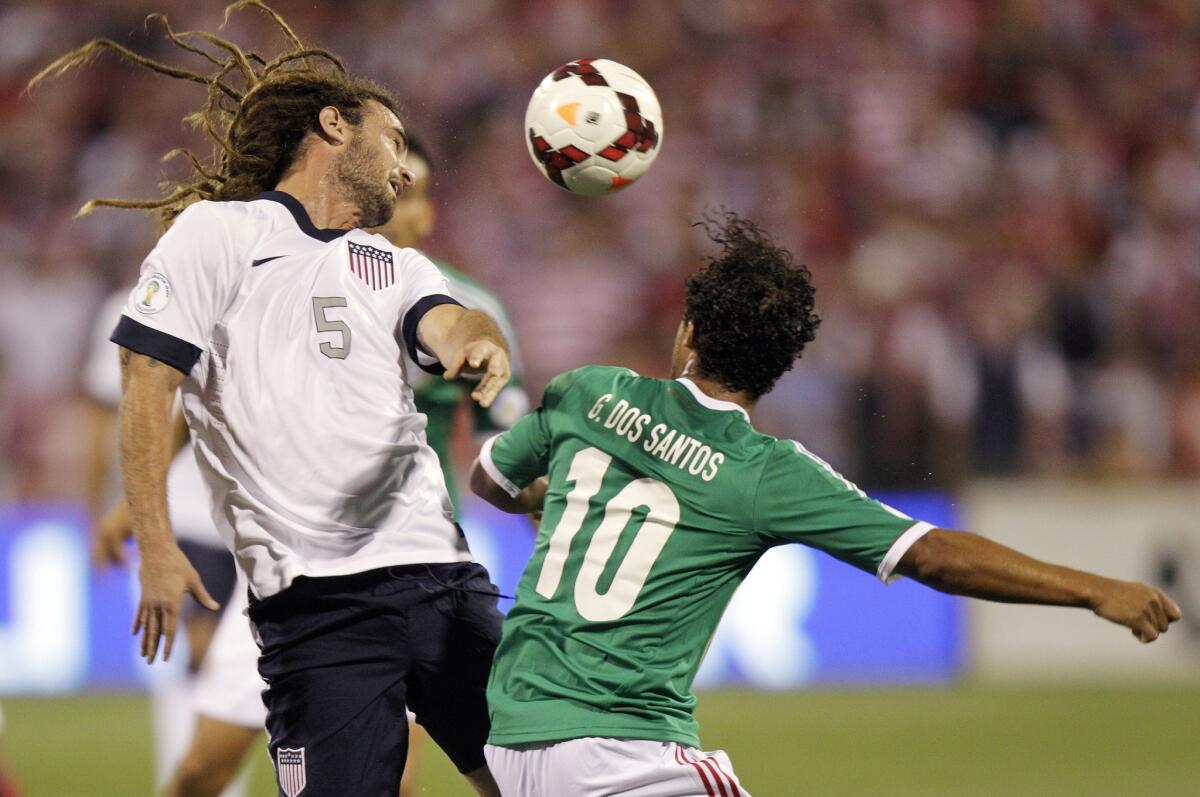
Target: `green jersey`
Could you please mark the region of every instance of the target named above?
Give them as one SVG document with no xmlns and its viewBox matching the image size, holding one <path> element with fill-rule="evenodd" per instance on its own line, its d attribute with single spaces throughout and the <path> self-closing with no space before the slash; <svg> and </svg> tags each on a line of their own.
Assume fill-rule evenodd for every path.
<svg viewBox="0 0 1200 797">
<path fill-rule="evenodd" d="M 510 345 L 510 362 L 512 375 L 509 383 L 488 409 L 471 402 L 473 429 L 480 435 L 508 428 L 527 411 L 529 403 L 521 382 L 521 371 L 514 330 L 499 298 L 480 284 L 442 261 L 433 261 L 446 279 L 451 296 L 468 308 L 483 310 L 496 320 Z M 427 416 L 426 436 L 428 443 L 438 456 L 450 496 L 457 510 L 458 498 L 451 456 L 455 416 L 474 385 L 462 379 L 450 382 L 412 366 L 407 370 L 410 375 L 415 374 L 413 387 L 416 409 Z"/>
<path fill-rule="evenodd" d="M 588 736 L 669 741 L 700 747 L 691 685 L 704 652 L 733 593 L 766 549 L 791 541 L 808 545 L 888 581 L 904 549 L 930 528 L 870 498 L 797 443 L 757 432 L 740 406 L 710 398 L 688 380 L 657 380 L 616 368 L 589 366 L 562 374 L 550 382 L 541 407 L 484 446 L 480 463 L 498 484 L 512 494 L 547 473 L 549 482 L 540 532 L 506 621 L 487 689 L 492 721 L 491 744 L 545 743 Z"/>
</svg>

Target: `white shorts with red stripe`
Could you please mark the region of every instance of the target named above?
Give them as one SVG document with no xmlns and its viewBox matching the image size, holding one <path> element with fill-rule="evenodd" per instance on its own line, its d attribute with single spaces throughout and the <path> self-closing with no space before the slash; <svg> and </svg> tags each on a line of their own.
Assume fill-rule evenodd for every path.
<svg viewBox="0 0 1200 797">
<path fill-rule="evenodd" d="M 507 747 L 487 745 L 485 751 L 487 761 L 504 797 L 606 797 L 618 795 L 629 797 L 750 797 L 735 775 L 729 757 L 722 751 L 705 752 L 673 742 L 666 742 L 588 737 L 555 743 L 522 745 Z"/>
</svg>

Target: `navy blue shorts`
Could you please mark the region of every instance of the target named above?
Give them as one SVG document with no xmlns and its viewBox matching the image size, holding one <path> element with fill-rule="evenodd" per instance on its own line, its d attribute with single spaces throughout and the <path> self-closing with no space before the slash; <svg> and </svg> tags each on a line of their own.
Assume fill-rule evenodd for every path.
<svg viewBox="0 0 1200 797">
<path fill-rule="evenodd" d="M 263 646 L 258 669 L 269 687 L 264 693 L 270 750 L 282 795 L 294 795 L 303 787 L 305 797 L 397 797 L 408 745 L 406 706 L 462 773 L 485 766 L 483 748 L 489 729 L 485 686 L 500 635 L 501 617 L 496 608 L 497 591 L 484 568 L 475 562 L 390 567 L 352 575 L 319 578 L 299 577 L 285 591 L 260 601 L 252 597 L 249 613 Z"/>
<path fill-rule="evenodd" d="M 236 582 L 236 565 L 234 557 L 224 546 L 199 543 L 189 539 L 178 539 L 178 545 L 195 569 L 205 587 L 216 601 L 224 607 L 233 593 Z M 189 600 L 184 602 L 185 610 L 206 614 L 210 617 L 215 617 L 195 601 Z"/>
</svg>

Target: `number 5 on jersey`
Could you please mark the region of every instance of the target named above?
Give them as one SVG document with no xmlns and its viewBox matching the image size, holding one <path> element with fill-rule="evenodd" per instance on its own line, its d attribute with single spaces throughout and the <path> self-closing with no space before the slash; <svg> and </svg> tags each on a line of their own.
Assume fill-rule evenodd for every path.
<svg viewBox="0 0 1200 797">
<path fill-rule="evenodd" d="M 348 306 L 345 297 L 313 297 L 312 301 L 315 326 L 318 333 L 335 332 L 340 333 L 340 345 L 335 346 L 332 342 L 324 341 L 319 344 L 319 351 L 327 357 L 335 359 L 346 359 L 350 353 L 351 343 L 351 331 L 348 325 L 344 320 L 332 319 L 327 316 L 327 310 L 331 308 L 344 308 Z"/>
<path fill-rule="evenodd" d="M 641 478 L 629 482 L 603 505 L 603 516 L 588 545 L 575 583 L 574 596 L 576 607 L 581 616 L 590 621 L 610 621 L 618 619 L 630 611 L 644 586 L 649 573 L 679 521 L 680 509 L 677 498 L 664 483 L 650 478 Z M 591 501 L 599 492 L 613 457 L 590 446 L 578 452 L 573 458 L 567 480 L 575 484 L 566 497 L 567 505 L 552 534 L 536 587 L 536 593 L 551 600 L 559 588 L 574 539 L 591 513 Z M 606 593 L 599 593 L 599 583 L 623 531 L 638 509 L 645 510 L 632 542 Z"/>
</svg>

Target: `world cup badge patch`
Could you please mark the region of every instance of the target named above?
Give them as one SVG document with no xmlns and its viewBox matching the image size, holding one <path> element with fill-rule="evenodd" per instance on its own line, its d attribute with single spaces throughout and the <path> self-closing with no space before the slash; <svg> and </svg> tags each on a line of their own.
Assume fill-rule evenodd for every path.
<svg viewBox="0 0 1200 797">
<path fill-rule="evenodd" d="M 135 308 L 142 314 L 154 314 L 165 308 L 169 301 L 171 293 L 170 283 L 164 274 L 156 272 L 143 277 L 135 288 L 132 298 Z"/>
<path fill-rule="evenodd" d="M 295 797 L 303 791 L 306 785 L 305 748 L 278 748 L 276 756 L 276 766 L 278 781 L 283 792 L 289 797 Z"/>
<path fill-rule="evenodd" d="M 395 283 L 395 267 L 392 252 L 379 249 L 371 246 L 350 241 L 348 242 L 350 270 L 372 290 L 379 290 L 389 287 Z"/>
</svg>

